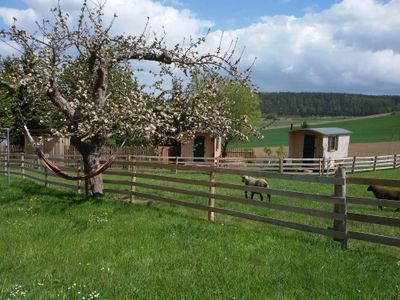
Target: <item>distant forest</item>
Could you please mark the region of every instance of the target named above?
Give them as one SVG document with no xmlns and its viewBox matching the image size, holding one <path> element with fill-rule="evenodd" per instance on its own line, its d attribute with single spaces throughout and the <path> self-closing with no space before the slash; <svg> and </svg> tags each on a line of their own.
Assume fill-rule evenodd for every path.
<svg viewBox="0 0 400 300">
<path fill-rule="evenodd" d="M 400 96 L 374 96 L 358 94 L 326 93 L 299 93 L 284 92 L 280 93 L 260 93 L 261 102 L 260 109 L 264 115 L 275 114 L 280 116 L 285 115 L 311 116 L 315 115 L 322 116 L 359 116 L 384 113 L 396 111 L 400 111 Z"/>
</svg>

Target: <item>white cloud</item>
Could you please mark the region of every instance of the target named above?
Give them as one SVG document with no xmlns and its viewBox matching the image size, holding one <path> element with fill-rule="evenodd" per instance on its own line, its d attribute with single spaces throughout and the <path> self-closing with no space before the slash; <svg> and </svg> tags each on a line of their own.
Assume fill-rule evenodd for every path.
<svg viewBox="0 0 400 300">
<path fill-rule="evenodd" d="M 260 21 L 249 26 L 224 33 L 224 44 L 228 45 L 230 41 L 238 38 L 238 51 L 246 47 L 242 60 L 243 66 L 249 66 L 257 56 L 257 61 L 253 68 L 254 79 L 262 91 L 331 91 L 400 94 L 400 0 L 383 1 L 373 0 L 344 0 L 321 12 L 306 14 L 302 17 L 284 16 L 271 16 L 260 18 Z M 152 30 L 162 34 L 164 26 L 168 39 L 172 43 L 180 42 L 184 37 L 195 36 L 214 25 L 211 21 L 199 19 L 194 13 L 179 6 L 179 0 L 173 8 L 166 5 L 171 1 L 131 0 L 108 0 L 106 5 L 107 19 L 116 11 L 118 17 L 114 26 L 114 31 L 135 34 L 141 33 L 148 16 Z M 31 26 L 33 20 L 48 16 L 49 8 L 57 4 L 57 0 L 25 0 L 29 9 L 17 10 L 0 7 L 0 16 L 6 23 L 13 14 L 24 24 Z M 215 30 L 208 37 L 205 49 L 217 49 L 222 31 Z M 62 5 L 74 16 L 79 12 L 81 0 L 62 1 Z"/>
<path fill-rule="evenodd" d="M 245 62 L 250 63 L 254 56 L 258 58 L 253 70 L 255 80 L 262 90 L 277 91 L 330 91 L 376 93 L 393 93 L 400 94 L 400 20 L 400 0 L 394 0 L 386 3 L 370 0 L 345 0 L 320 13 L 307 14 L 303 17 L 283 16 L 263 17 L 261 21 L 248 27 L 232 31 L 225 32 L 225 36 L 239 40 L 238 48 L 246 46 Z M 209 42 L 215 46 L 215 37 L 213 42 Z M 216 31 L 214 35 L 219 36 Z"/>
<path fill-rule="evenodd" d="M 189 10 L 185 9 L 179 10 L 175 8 L 165 6 L 159 3 L 146 0 L 115 0 L 107 2 L 107 11 L 111 12 L 115 12 L 118 16 L 113 29 L 117 32 L 125 32 L 131 34 L 138 34 L 142 32 L 148 16 L 150 19 L 151 30 L 163 35 L 164 28 L 167 35 L 166 38 L 174 43 L 182 41 L 186 37 L 192 36 L 205 31 L 214 25 L 211 21 L 201 20 L 195 17 Z"/>
<path fill-rule="evenodd" d="M 148 17 L 150 20 L 150 30 L 160 34 L 167 33 L 166 38 L 173 43 L 180 42 L 183 38 L 195 35 L 201 32 L 205 32 L 214 25 L 212 21 L 199 19 L 190 11 L 186 9 L 179 9 L 172 7 L 166 6 L 160 3 L 149 0 L 107 0 L 105 10 L 105 19 L 110 21 L 115 12 L 118 17 L 114 23 L 113 30 L 118 33 L 137 34 L 142 33 Z M 34 21 L 51 17 L 50 9 L 57 6 L 57 0 L 25 0 L 24 2 L 28 5 L 29 9 L 21 10 L 4 7 L 0 7 L 0 18 L 8 25 L 12 24 L 12 16 L 17 17 L 19 26 L 33 30 L 35 28 Z M 65 10 L 69 12 L 72 17 L 76 19 L 80 11 L 82 0 L 69 0 L 67 1 L 61 1 L 61 7 Z M 89 2 L 89 5 L 98 1 Z"/>
<path fill-rule="evenodd" d="M 31 8 L 21 10 L 10 8 L 4 7 L 0 7 L 0 15 L 3 20 L 4 23 L 9 26 L 13 24 L 14 22 L 14 18 L 16 18 L 18 23 L 22 26 L 27 27 L 31 27 L 38 18 L 38 16 L 35 11 Z"/>
</svg>

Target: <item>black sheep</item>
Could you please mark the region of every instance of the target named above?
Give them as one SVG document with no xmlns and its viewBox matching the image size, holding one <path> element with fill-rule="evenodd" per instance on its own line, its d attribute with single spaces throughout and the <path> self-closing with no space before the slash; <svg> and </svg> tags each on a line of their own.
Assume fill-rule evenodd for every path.
<svg viewBox="0 0 400 300">
<path fill-rule="evenodd" d="M 368 191 L 372 191 L 376 198 L 381 199 L 393 200 L 400 201 L 400 191 L 390 190 L 382 188 L 379 188 L 375 186 L 371 185 L 369 185 L 367 189 Z M 383 207 L 381 206 L 377 206 L 381 209 L 379 210 L 383 210 Z M 396 211 L 399 211 L 399 208 L 397 208 Z"/>
</svg>

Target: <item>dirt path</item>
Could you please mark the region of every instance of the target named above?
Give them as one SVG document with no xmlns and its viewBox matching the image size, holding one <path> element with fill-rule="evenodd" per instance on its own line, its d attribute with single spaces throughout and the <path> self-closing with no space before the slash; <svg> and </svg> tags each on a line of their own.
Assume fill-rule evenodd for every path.
<svg viewBox="0 0 400 300">
<path fill-rule="evenodd" d="M 400 154 L 400 141 L 391 141 L 389 142 L 364 143 L 353 143 L 355 144 L 350 143 L 349 148 L 349 156 L 364 156 L 385 155 Z"/>
<path fill-rule="evenodd" d="M 351 143 L 349 146 L 349 150 L 348 157 L 355 156 L 368 156 L 383 155 L 387 155 L 400 154 L 400 141 L 391 141 L 389 142 L 363 143 Z M 264 147 L 254 147 L 253 149 L 256 157 L 265 157 L 266 155 L 264 151 Z M 269 147 L 272 152 L 272 156 L 276 156 L 276 152 L 280 147 Z M 288 154 L 288 147 L 284 145 L 283 150 Z"/>
<path fill-rule="evenodd" d="M 356 120 L 367 119 L 382 117 L 387 116 L 393 114 L 391 113 L 385 113 L 381 114 L 370 115 L 366 116 L 356 117 L 340 120 L 326 121 L 314 122 L 306 123 L 311 126 L 316 125 L 327 124 L 341 122 L 347 122 Z M 290 128 L 290 125 L 283 125 L 279 126 L 274 126 L 263 128 L 264 129 L 273 129 L 286 128 Z"/>
</svg>

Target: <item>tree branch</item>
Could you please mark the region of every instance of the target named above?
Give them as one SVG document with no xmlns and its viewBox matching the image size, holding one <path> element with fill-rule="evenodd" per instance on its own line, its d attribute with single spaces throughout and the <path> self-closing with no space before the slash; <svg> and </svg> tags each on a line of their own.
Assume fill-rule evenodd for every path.
<svg viewBox="0 0 400 300">
<path fill-rule="evenodd" d="M 143 60 L 154 61 L 161 62 L 167 64 L 171 64 L 172 62 L 172 58 L 165 53 L 159 54 L 150 52 L 148 53 L 130 53 L 122 54 L 120 55 L 116 58 L 118 62 L 126 60 L 134 59 Z"/>
<path fill-rule="evenodd" d="M 106 67 L 99 67 L 97 70 L 97 75 L 96 80 L 93 87 L 93 102 L 98 103 L 103 106 L 107 98 L 107 77 L 108 73 Z"/>
<path fill-rule="evenodd" d="M 48 96 L 54 105 L 55 104 L 62 111 L 64 115 L 68 117 L 69 119 L 73 120 L 75 114 L 75 110 L 73 109 L 69 103 L 61 94 L 58 89 L 54 84 L 52 81 L 52 89 L 47 91 Z"/>
</svg>

